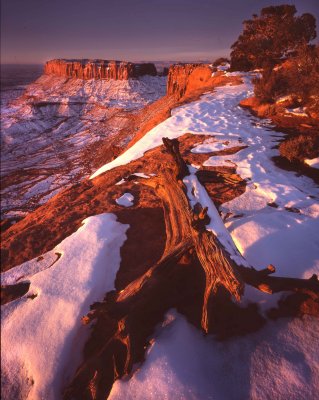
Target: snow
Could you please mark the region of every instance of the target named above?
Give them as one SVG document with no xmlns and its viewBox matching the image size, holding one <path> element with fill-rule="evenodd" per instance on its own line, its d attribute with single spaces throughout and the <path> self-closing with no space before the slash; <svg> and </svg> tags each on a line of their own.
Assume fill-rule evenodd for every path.
<svg viewBox="0 0 319 400">
<path fill-rule="evenodd" d="M 319 157 L 311 159 L 305 159 L 304 161 L 305 163 L 313 168 L 319 169 Z"/>
<path fill-rule="evenodd" d="M 305 108 L 303 107 L 298 107 L 296 108 L 288 108 L 284 111 L 288 114 L 295 115 L 301 117 L 308 117 L 308 115 L 305 111 Z"/>
<path fill-rule="evenodd" d="M 276 264 L 278 275 L 307 276 L 312 272 L 319 272 L 319 245 L 315 239 L 319 228 L 319 191 L 310 178 L 298 177 L 292 172 L 281 170 L 274 165 L 272 157 L 279 155 L 278 149 L 274 148 L 285 135 L 272 130 L 269 121 L 252 117 L 250 113 L 238 106 L 240 100 L 253 94 L 250 74 L 244 76 L 244 85 L 218 87 L 214 93 L 202 96 L 200 100 L 177 108 L 172 111 L 172 116 L 154 128 L 124 153 L 94 173 L 91 178 L 117 166 L 126 164 L 143 156 L 145 152 L 162 144 L 162 137 L 175 138 L 187 133 L 212 135 L 203 144 L 195 147 L 191 151 L 204 153 L 223 149 L 226 143 L 227 148 L 240 145 L 247 147 L 232 155 L 216 156 L 209 157 L 203 165 L 210 166 L 224 165 L 236 167 L 236 172 L 248 183 L 245 193 L 221 207 L 222 214 L 243 215 L 239 218 L 228 218 L 225 222 L 235 244 L 245 257 L 250 265 L 257 267 L 265 267 L 271 263 Z M 201 197 L 200 201 L 206 204 L 207 199 L 192 175 L 191 178 Z M 289 212 L 288 209 L 300 209 L 300 213 Z M 277 203 L 277 208 L 269 207 L 268 203 Z M 280 250 L 285 249 L 290 256 Z M 235 246 L 231 243 L 229 250 Z"/>
<path fill-rule="evenodd" d="M 198 145 L 191 150 L 192 153 L 205 153 L 221 151 L 223 150 L 230 149 L 237 146 L 241 146 L 242 144 L 240 141 L 236 140 L 232 140 L 222 141 L 212 138 L 204 141 L 202 144 Z"/>
<path fill-rule="evenodd" d="M 152 76 L 142 76 L 137 79 L 121 80 L 99 80 L 93 79 L 89 80 L 73 79 L 66 80 L 65 78 L 52 75 L 43 75 L 32 85 L 28 86 L 28 95 L 32 95 L 42 99 L 41 101 L 49 101 L 52 103 L 57 102 L 58 107 L 61 104 L 66 107 L 65 110 L 69 113 L 69 106 L 76 105 L 80 102 L 93 104 L 98 103 L 105 106 L 124 108 L 127 110 L 138 109 L 155 100 L 164 95 L 166 90 L 166 77 Z"/>
<path fill-rule="evenodd" d="M 243 254 L 248 264 L 262 269 L 271 263 L 276 266 L 278 276 L 307 277 L 319 272 L 319 243 L 317 238 L 319 229 L 319 190 L 311 179 L 277 168 L 271 159 L 280 153 L 275 147 L 284 135 L 274 131 L 268 120 L 257 119 L 238 106 L 239 101 L 253 94 L 249 74 L 242 85 L 221 87 L 212 94 L 206 94 L 199 100 L 173 110 L 171 117 L 154 128 L 123 154 L 97 171 L 91 178 L 111 169 L 142 157 L 145 152 L 162 144 L 162 137 L 177 138 L 188 132 L 210 136 L 203 144 L 194 147 L 193 152 L 207 153 L 240 145 L 247 147 L 232 155 L 206 157 L 205 166 L 232 165 L 247 184 L 245 193 L 220 207 L 228 233 L 221 222 L 218 211 L 195 176 L 196 166 L 190 167 L 191 175 L 184 179 L 192 205 L 198 201 L 207 208 L 212 221 L 207 228 L 215 233 L 238 263 L 245 263 L 237 250 Z M 267 400 L 271 398 L 297 400 L 313 398 L 319 385 L 319 321 L 307 316 L 300 319 L 286 318 L 268 322 L 258 332 L 218 343 L 211 335 L 205 336 L 172 309 L 150 340 L 152 344 L 142 366 L 136 365 L 134 373 L 130 380 L 124 379 L 115 382 L 110 395 L 111 400 L 129 399 L 208 399 L 215 400 L 250 399 Z M 82 347 L 85 335 L 78 322 L 99 291 L 92 288 L 96 284 L 103 284 L 100 294 L 113 288 L 114 275 L 119 263 L 119 249 L 125 238 L 126 226 L 117 224 L 113 216 L 92 217 L 94 222 L 106 217 L 106 235 L 111 241 L 104 243 L 93 227 L 86 233 L 88 222 L 42 260 L 29 266 L 19 266 L 3 277 L 12 284 L 19 279 L 29 279 L 31 283 L 29 294 L 38 293 L 33 301 L 26 296 L 3 307 L 3 363 L 6 379 L 16 382 L 13 388 L 23 399 L 26 392 L 30 391 L 29 399 L 52 398 L 78 365 L 79 355 L 75 355 L 76 363 L 71 357 L 73 346 Z M 256 301 L 264 311 L 273 306 L 279 296 L 270 296 L 248 287 L 245 291 L 244 302 Z M 104 281 L 96 270 L 103 260 L 103 250 L 109 256 L 113 275 Z M 52 265 L 56 258 L 56 252 L 63 256 Z M 25 275 L 30 270 L 34 276 Z M 73 255 L 76 262 L 70 262 Z"/>
<path fill-rule="evenodd" d="M 166 93 L 166 77 L 152 76 L 144 76 L 138 79 L 122 80 L 92 80 L 68 79 L 52 75 L 44 75 L 35 82 L 27 86 L 24 94 L 11 102 L 1 102 L 1 178 L 7 178 L 1 192 L 1 205 L 2 213 L 7 216 L 14 211 L 29 211 L 44 203 L 60 189 L 65 188 L 66 182 L 70 184 L 91 174 L 90 163 L 83 161 L 83 150 L 100 140 L 113 138 L 131 122 L 132 115 L 145 106 L 158 99 Z M 21 183 L 21 170 L 25 171 Z M 131 140 L 129 134 L 125 140 Z"/>
<path fill-rule="evenodd" d="M 150 177 L 150 176 L 144 173 L 133 173 L 132 175 L 147 179 L 151 178 Z"/>
<path fill-rule="evenodd" d="M 215 67 L 211 64 L 210 66 L 213 70 L 214 71 L 215 69 L 215 72 L 212 72 L 212 77 L 217 76 L 222 74 L 220 73 L 227 75 L 227 71 L 229 70 L 230 66 L 230 64 L 226 62 L 225 62 Z"/>
<path fill-rule="evenodd" d="M 227 71 L 230 67 L 230 63 L 227 62 L 222 64 L 218 66 L 217 65 L 217 70 L 222 71 Z"/>
<path fill-rule="evenodd" d="M 156 175 L 154 174 L 150 174 L 148 175 L 142 172 L 138 172 L 136 173 L 132 173 L 131 175 L 139 177 L 146 179 L 149 179 L 150 177 Z M 119 182 L 115 183 L 115 185 L 121 185 L 126 182 L 126 178 L 122 178 Z M 136 183 L 138 184 L 138 182 L 133 182 Z"/>
<path fill-rule="evenodd" d="M 250 399 L 257 400 L 279 399 L 302 400 L 312 399 L 317 391 L 319 380 L 318 366 L 319 360 L 319 341 L 314 339 L 319 337 L 319 324 L 308 316 L 301 320 L 284 319 L 269 323 L 261 331 L 239 338 L 219 343 L 209 336 L 205 337 L 174 310 L 170 310 L 167 316 L 167 321 L 157 329 L 143 366 L 137 370 L 130 380 L 117 380 L 113 386 L 109 400 L 146 400 L 169 399 L 192 400 L 227 400 Z"/>
<path fill-rule="evenodd" d="M 121 185 L 127 181 L 125 179 L 121 179 L 121 180 L 114 184 L 117 185 Z"/>
<path fill-rule="evenodd" d="M 183 180 L 187 188 L 187 195 L 190 201 L 191 206 L 194 207 L 196 203 L 200 203 L 204 209 L 206 206 L 208 209 L 208 215 L 212 221 L 205 227 L 210 231 L 214 233 L 227 250 L 233 259 L 239 264 L 247 266 L 247 262 L 243 259 L 237 249 L 235 244 L 232 239 L 229 233 L 225 227 L 213 202 L 210 198 L 207 192 L 204 187 L 200 184 L 195 174 L 197 169 L 193 167 L 189 167 L 190 175 L 185 177 Z"/>
<path fill-rule="evenodd" d="M 238 132 L 238 121 L 234 121 L 234 124 L 228 124 L 227 120 L 223 116 L 219 117 L 225 106 L 223 93 L 229 93 L 230 97 L 240 98 L 238 95 L 238 86 L 227 86 L 225 87 L 216 89 L 216 93 L 203 95 L 200 100 L 174 109 L 172 112 L 172 116 L 153 128 L 136 143 L 125 152 L 111 162 L 106 164 L 89 177 L 92 179 L 101 174 L 118 166 L 124 165 L 143 156 L 145 152 L 154 148 L 162 144 L 162 138 L 167 137 L 171 139 L 179 137 L 186 133 L 214 135 L 219 135 L 221 131 L 227 131 L 228 128 Z M 228 140 L 237 135 L 234 133 L 230 133 Z M 241 98 L 245 92 L 241 88 Z"/>
<path fill-rule="evenodd" d="M 119 205 L 126 207 L 129 207 L 133 205 L 134 197 L 131 193 L 124 193 L 120 198 L 116 199 L 116 203 Z"/>
<path fill-rule="evenodd" d="M 298 216 L 287 211 L 270 211 L 266 210 L 262 212 L 257 211 L 255 215 L 250 214 L 236 220 L 226 223 L 226 225 L 239 249 L 248 261 L 257 268 L 264 268 L 270 263 L 276 266 L 276 269 L 279 276 L 290 276 L 304 278 L 308 278 L 314 273 L 318 274 L 319 270 L 319 256 L 318 242 L 315 240 L 318 235 L 318 217 L 310 217 L 303 215 Z"/>
<path fill-rule="evenodd" d="M 264 268 L 270 263 L 276 266 L 277 276 L 308 277 L 319 272 L 319 244 L 317 239 L 319 228 L 319 191 L 311 179 L 277 168 L 271 158 L 280 154 L 275 147 L 284 135 L 273 130 L 269 121 L 255 118 L 250 113 L 238 106 L 239 101 L 253 94 L 250 77 L 246 76 L 242 85 L 217 88 L 215 93 L 202 96 L 200 100 L 175 109 L 170 118 L 151 130 L 138 142 L 119 157 L 96 172 L 91 178 L 105 171 L 139 158 L 148 150 L 160 145 L 163 137 L 176 138 L 188 132 L 195 134 L 205 134 L 211 136 L 204 143 L 193 148 L 192 152 L 209 153 L 227 147 L 248 146 L 235 154 L 211 157 L 207 154 L 206 166 L 232 165 L 247 184 L 245 193 L 220 207 L 228 233 L 221 224 L 217 211 L 195 176 L 196 166 L 190 167 L 191 175 L 184 179 L 192 204 L 198 201 L 204 206 L 208 206 L 208 213 L 212 221 L 208 228 L 216 234 L 237 262 L 244 262 L 236 249 L 244 256 L 248 264 L 258 268 Z M 217 400 L 250 398 L 254 399 L 285 398 L 295 400 L 312 398 L 319 383 L 318 357 L 319 351 L 319 334 L 317 321 L 309 316 L 300 319 L 283 319 L 271 322 L 254 334 L 220 343 L 210 336 L 205 337 L 178 314 L 170 312 L 171 325 L 159 327 L 153 339 L 144 364 L 140 366 L 130 380 L 117 381 L 112 390 L 110 399 L 212 399 Z M 257 302 L 263 312 L 275 305 L 280 295 L 271 296 L 247 286 L 242 303 Z M 276 203 L 277 208 L 268 205 Z"/>
<path fill-rule="evenodd" d="M 81 350 L 89 333 L 79 320 L 89 311 L 89 306 L 94 302 L 102 299 L 106 292 L 114 289 L 114 280 L 120 264 L 120 249 L 126 238 L 125 233 L 129 226 L 118 223 L 114 214 L 102 214 L 84 220 L 81 227 L 52 250 L 44 255 L 41 261 L 35 259 L 2 274 L 2 284 L 12 284 L 22 280 L 30 281 L 30 288 L 28 294 L 3 306 L 1 315 L 2 319 L 1 324 L 2 343 L 1 360 L 3 379 L 2 386 L 3 398 L 7 400 L 28 398 L 34 400 L 40 399 L 53 400 L 61 398 L 60 393 L 64 385 L 73 374 L 81 359 Z M 34 299 L 29 298 L 30 295 L 37 295 Z M 57 253 L 62 255 L 57 261 Z"/>
<path fill-rule="evenodd" d="M 225 72 L 225 75 L 228 77 L 240 76 L 243 74 L 240 72 L 236 71 L 234 72 Z"/>
</svg>

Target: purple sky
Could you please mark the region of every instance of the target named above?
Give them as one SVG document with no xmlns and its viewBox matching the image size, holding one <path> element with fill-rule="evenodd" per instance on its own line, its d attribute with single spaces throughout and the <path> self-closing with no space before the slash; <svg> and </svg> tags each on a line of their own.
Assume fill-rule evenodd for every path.
<svg viewBox="0 0 319 400">
<path fill-rule="evenodd" d="M 278 4 L 295 4 L 299 13 L 310 12 L 315 16 L 319 24 L 319 0 L 298 0 L 294 1 L 284 0 L 279 1 L 273 0 L 1 0 L 1 63 L 40 63 L 53 58 L 97 58 L 135 61 L 140 60 L 177 60 L 181 61 L 208 60 L 228 54 L 230 45 L 235 41 L 242 29 L 242 21 L 249 18 L 263 7 Z"/>
</svg>

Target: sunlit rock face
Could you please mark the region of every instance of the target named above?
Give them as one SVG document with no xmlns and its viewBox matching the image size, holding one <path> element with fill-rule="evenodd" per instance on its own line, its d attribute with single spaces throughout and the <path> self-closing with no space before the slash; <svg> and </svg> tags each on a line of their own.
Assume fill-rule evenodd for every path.
<svg viewBox="0 0 319 400">
<path fill-rule="evenodd" d="M 209 65 L 197 64 L 183 64 L 170 66 L 168 77 L 156 75 L 156 67 L 152 64 L 136 64 L 124 62 L 60 60 L 52 60 L 45 65 L 45 73 L 33 83 L 27 86 L 25 91 L 17 98 L 3 104 L 1 108 L 1 136 L 2 154 L 1 173 L 2 183 L 1 198 L 2 218 L 12 217 L 17 218 L 43 204 L 61 190 L 89 175 L 99 167 L 119 154 L 138 131 L 140 122 L 150 117 L 150 111 L 143 108 L 165 95 L 177 101 L 184 96 L 208 84 L 219 77 L 212 78 L 212 71 Z M 99 162 L 97 153 L 104 155 Z M 155 107 L 152 112 L 161 111 L 159 107 Z"/>
<path fill-rule="evenodd" d="M 88 80 L 93 79 L 103 79 L 108 80 L 112 79 L 119 80 L 127 80 L 130 78 L 137 78 L 145 75 L 156 76 L 157 72 L 155 65 L 152 63 L 139 63 L 139 64 L 123 61 L 93 60 L 72 60 L 56 59 L 48 61 L 45 65 L 44 72 L 49 75 L 53 74 L 58 76 Z"/>
<path fill-rule="evenodd" d="M 209 65 L 201 64 L 177 64 L 170 67 L 168 72 L 167 89 L 167 95 L 173 95 L 178 98 L 180 98 L 197 88 L 202 87 L 209 83 L 212 79 L 212 70 Z"/>
</svg>

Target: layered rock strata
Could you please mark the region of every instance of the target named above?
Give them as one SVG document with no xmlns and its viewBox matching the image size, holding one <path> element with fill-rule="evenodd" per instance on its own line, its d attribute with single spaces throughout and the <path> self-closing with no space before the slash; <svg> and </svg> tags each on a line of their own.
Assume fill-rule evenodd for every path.
<svg viewBox="0 0 319 400">
<path fill-rule="evenodd" d="M 141 63 L 137 64 L 129 62 L 121 61 L 95 60 L 74 60 L 56 59 L 46 62 L 44 69 L 44 73 L 50 75 L 50 74 L 70 78 L 75 78 L 87 80 L 92 79 L 103 79 L 108 80 L 112 79 L 119 80 L 126 80 L 130 78 L 137 78 L 144 75 L 157 76 L 157 71 L 155 65 L 152 63 Z"/>
<path fill-rule="evenodd" d="M 167 89 L 167 95 L 173 95 L 176 97 L 180 98 L 187 94 L 191 92 L 195 89 L 210 85 L 213 80 L 212 77 L 212 70 L 210 66 L 205 64 L 175 64 L 170 67 L 168 72 Z"/>
</svg>

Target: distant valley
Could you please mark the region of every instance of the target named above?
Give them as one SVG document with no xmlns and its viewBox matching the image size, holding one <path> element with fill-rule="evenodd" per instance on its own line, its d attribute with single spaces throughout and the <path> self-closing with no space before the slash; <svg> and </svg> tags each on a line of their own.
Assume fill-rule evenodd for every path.
<svg viewBox="0 0 319 400">
<path fill-rule="evenodd" d="M 2 188 L 1 196 L 3 217 L 19 218 L 44 203 L 64 186 L 65 187 L 90 174 L 94 165 L 93 154 L 90 150 L 91 146 L 97 146 L 101 140 L 112 142 L 120 150 L 122 145 L 128 142 L 132 136 L 137 116 L 141 109 L 164 95 L 166 91 L 166 77 L 157 75 L 155 64 L 128 64 L 132 70 L 136 69 L 135 77 L 130 77 L 124 72 L 125 68 L 115 68 L 115 76 L 85 80 L 64 76 L 58 68 L 68 63 L 56 61 L 47 65 L 42 76 L 25 88 L 17 98 L 10 99 L 2 104 L 1 125 L 2 162 L 1 166 Z M 125 128 L 127 131 L 125 137 L 118 136 Z"/>
</svg>

